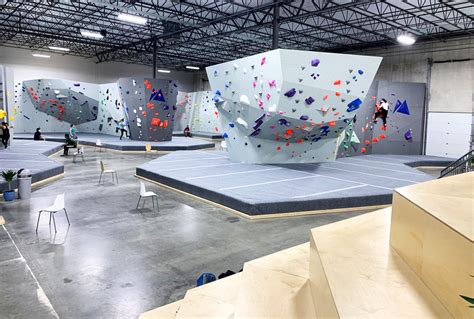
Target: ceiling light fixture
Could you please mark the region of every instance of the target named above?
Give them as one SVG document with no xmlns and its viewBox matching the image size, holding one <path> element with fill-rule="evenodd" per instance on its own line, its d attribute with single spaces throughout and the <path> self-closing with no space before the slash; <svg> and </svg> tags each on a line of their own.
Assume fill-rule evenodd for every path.
<svg viewBox="0 0 474 319">
<path fill-rule="evenodd" d="M 160 73 L 170 73 L 171 71 L 170 70 L 158 69 L 157 71 Z"/>
<path fill-rule="evenodd" d="M 404 34 L 403 35 L 399 35 L 397 38 L 397 40 L 400 44 L 405 45 L 412 45 L 416 42 L 415 38 L 410 35 Z"/>
<path fill-rule="evenodd" d="M 200 70 L 200 68 L 195 66 L 186 66 L 186 69 L 195 70 Z"/>
<path fill-rule="evenodd" d="M 129 14 L 123 13 L 119 13 L 117 16 L 118 19 L 122 21 L 133 23 L 137 24 L 144 25 L 147 23 L 147 19 L 143 17 Z"/>
<path fill-rule="evenodd" d="M 51 46 L 47 47 L 51 50 L 61 51 L 65 52 L 69 52 L 70 50 L 69 48 L 57 47 Z"/>
<path fill-rule="evenodd" d="M 101 34 L 97 32 L 93 32 L 85 30 L 81 30 L 80 32 L 82 36 L 92 38 L 98 39 L 102 39 L 104 36 Z"/>
<path fill-rule="evenodd" d="M 50 55 L 42 54 L 32 54 L 32 56 L 40 58 L 50 58 Z"/>
</svg>

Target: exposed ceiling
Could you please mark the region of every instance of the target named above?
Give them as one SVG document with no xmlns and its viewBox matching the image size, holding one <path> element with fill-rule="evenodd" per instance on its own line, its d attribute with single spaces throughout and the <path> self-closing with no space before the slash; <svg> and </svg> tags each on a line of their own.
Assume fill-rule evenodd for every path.
<svg viewBox="0 0 474 319">
<path fill-rule="evenodd" d="M 202 67 L 265 51 L 272 49 L 274 6 L 278 5 L 279 19 L 278 45 L 282 48 L 338 52 L 360 48 L 397 44 L 396 37 L 403 33 L 409 33 L 419 41 L 427 40 L 442 41 L 448 37 L 474 34 L 474 4 L 470 1 L 400 0 L 371 1 L 317 0 L 312 1 L 248 0 L 222 1 L 197 0 L 121 1 L 68 1 L 64 0 L 38 1 L 2 1 L 0 5 L 0 45 L 25 48 L 38 52 L 49 52 L 48 46 L 65 47 L 71 49 L 67 54 L 91 58 L 98 62 L 115 61 L 152 65 L 154 42 L 156 46 L 157 67 L 181 70 L 187 65 Z M 146 25 L 138 25 L 119 20 L 116 15 L 123 12 L 148 18 Z M 97 31 L 106 30 L 106 35 L 102 40 L 83 37 L 79 30 Z"/>
</svg>

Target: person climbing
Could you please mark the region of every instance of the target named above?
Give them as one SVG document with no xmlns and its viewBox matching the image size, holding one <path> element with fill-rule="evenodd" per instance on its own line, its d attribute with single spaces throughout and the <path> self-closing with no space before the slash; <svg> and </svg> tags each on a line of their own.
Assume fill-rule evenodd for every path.
<svg viewBox="0 0 474 319">
<path fill-rule="evenodd" d="M 128 132 L 126 128 L 125 120 L 123 118 L 121 121 L 117 122 L 118 130 L 120 130 L 121 134 L 120 136 L 120 140 L 122 140 L 123 135 L 125 132 L 126 137 L 129 138 Z"/>
<path fill-rule="evenodd" d="M 45 140 L 45 139 L 42 135 L 42 133 L 40 128 L 39 126 L 36 130 L 36 132 L 34 134 L 34 140 L 38 141 L 39 140 Z"/>
<path fill-rule="evenodd" d="M 77 142 L 69 136 L 71 135 L 66 133 L 65 136 L 65 143 L 63 146 L 63 154 L 60 156 L 67 156 L 70 148 L 76 148 L 77 146 Z"/>
<path fill-rule="evenodd" d="M 187 125 L 185 129 L 184 130 L 184 137 L 192 137 L 192 134 L 191 134 L 189 126 Z"/>
<path fill-rule="evenodd" d="M 5 149 L 8 147 L 9 140 L 10 138 L 10 134 L 9 130 L 8 123 L 4 122 L 2 122 L 2 136 L 1 140 L 3 144 Z"/>
<path fill-rule="evenodd" d="M 376 104 L 376 111 L 374 115 L 374 118 L 373 123 L 377 123 L 377 118 L 381 118 L 383 122 L 384 127 L 386 126 L 387 122 L 387 117 L 389 108 L 389 104 L 386 99 L 382 98 L 378 104 Z"/>
</svg>

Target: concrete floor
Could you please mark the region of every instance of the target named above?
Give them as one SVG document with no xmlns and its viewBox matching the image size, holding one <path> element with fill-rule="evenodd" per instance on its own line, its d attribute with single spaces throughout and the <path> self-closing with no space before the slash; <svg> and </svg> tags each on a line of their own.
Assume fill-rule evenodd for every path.
<svg viewBox="0 0 474 319">
<path fill-rule="evenodd" d="M 0 309 L 0 318 L 52 318 L 58 315 L 62 318 L 135 318 L 143 312 L 182 298 L 187 289 L 194 287 L 199 274 L 206 271 L 218 274 L 230 269 L 238 272 L 246 261 L 308 241 L 311 228 L 354 216 L 360 213 L 347 213 L 256 221 L 248 221 L 206 203 L 148 184 L 148 188 L 162 195 L 160 212 L 152 210 L 150 201 L 145 209 L 135 210 L 139 189 L 138 180 L 133 176 L 136 166 L 150 160 L 137 155 L 101 152 L 89 147 L 85 163 L 72 163 L 72 158 L 53 157 L 65 165 L 66 177 L 35 191 L 29 201 L 0 202 L 0 211 L 6 221 L 5 227 L 24 258 L 13 251 L 0 261 Z M 55 195 L 62 192 L 66 193 L 66 204 L 71 222 L 69 230 L 64 214 L 58 213 L 56 219 L 58 234 L 49 228 L 47 214 L 42 221 L 37 235 L 35 231 L 38 210 L 51 204 Z M 118 171 L 119 185 L 112 184 L 110 177 L 104 185 L 98 185 L 99 159 L 103 159 L 107 167 Z M 8 237 L 4 235 L 4 244 L 11 248 Z M 25 262 L 13 264 L 14 259 Z M 31 274 L 24 271 L 31 268 Z"/>
</svg>

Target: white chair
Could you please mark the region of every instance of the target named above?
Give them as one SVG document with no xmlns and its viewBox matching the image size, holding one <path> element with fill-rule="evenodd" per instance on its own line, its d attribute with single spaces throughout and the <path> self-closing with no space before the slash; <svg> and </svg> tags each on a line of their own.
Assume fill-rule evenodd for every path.
<svg viewBox="0 0 474 319">
<path fill-rule="evenodd" d="M 103 174 L 108 174 L 109 172 L 112 176 L 112 180 L 114 183 L 114 177 L 115 175 L 115 179 L 118 185 L 118 178 L 117 173 L 116 171 L 111 169 L 107 170 L 105 167 L 105 166 L 101 160 L 100 162 L 100 167 L 101 171 L 99 180 L 99 184 L 101 183 L 101 179 Z"/>
<path fill-rule="evenodd" d="M 220 144 L 219 150 L 225 150 L 223 151 L 227 150 L 227 145 L 225 140 L 222 140 Z"/>
<path fill-rule="evenodd" d="M 76 152 L 73 153 L 73 161 L 75 164 L 76 160 L 76 156 L 80 156 L 82 157 L 82 161 L 85 162 L 84 155 L 84 147 L 82 146 L 78 148 Z"/>
<path fill-rule="evenodd" d="M 103 145 L 104 144 L 102 144 L 100 139 L 97 139 L 96 142 L 96 147 L 99 147 L 99 151 L 101 152 Z"/>
<path fill-rule="evenodd" d="M 146 198 L 150 197 L 152 198 L 153 208 L 155 207 L 154 203 L 154 199 L 156 199 L 158 211 L 159 211 L 159 205 L 158 201 L 159 195 L 151 191 L 146 191 L 145 185 L 144 182 L 140 181 L 140 194 L 139 201 L 138 201 L 136 209 L 138 209 L 141 200 L 143 197 L 143 203 L 142 208 L 144 207 Z"/>
<path fill-rule="evenodd" d="M 54 203 L 52 205 L 45 209 L 40 210 L 39 212 L 36 229 L 36 233 L 38 232 L 38 228 L 41 215 L 42 212 L 50 212 L 49 225 L 51 225 L 51 218 L 53 221 L 54 226 L 55 230 L 55 233 L 57 233 L 54 214 L 62 210 L 64 210 L 68 223 L 69 226 L 71 224 L 70 223 L 67 212 L 65 206 L 65 194 L 63 193 L 61 194 L 56 196 Z"/>
</svg>

